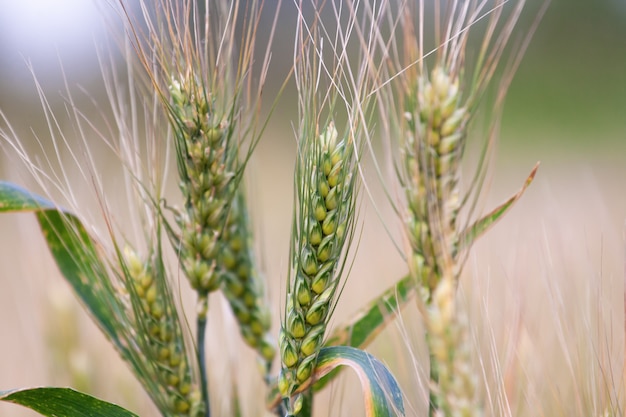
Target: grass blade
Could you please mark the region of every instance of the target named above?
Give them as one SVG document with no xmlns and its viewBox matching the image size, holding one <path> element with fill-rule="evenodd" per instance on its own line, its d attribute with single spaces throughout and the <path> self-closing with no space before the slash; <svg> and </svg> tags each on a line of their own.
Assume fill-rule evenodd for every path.
<svg viewBox="0 0 626 417">
<path fill-rule="evenodd" d="M 381 417 L 404 416 L 404 406 L 401 391 L 397 382 L 388 369 L 377 359 L 367 352 L 348 346 L 322 347 L 319 354 L 316 368 L 310 381 L 320 381 L 332 375 L 336 375 L 342 366 L 349 366 L 356 372 L 361 382 L 364 396 L 366 417 Z M 268 400 L 268 409 L 275 410 L 280 405 L 281 397 L 277 388 L 273 388 Z M 295 394 L 306 391 L 311 387 L 309 382 L 300 386 Z M 318 391 L 318 383 L 313 385 L 313 391 Z M 327 379 L 326 383 L 331 380 Z"/>
<path fill-rule="evenodd" d="M 481 236 L 492 226 L 512 207 L 514 203 L 518 201 L 533 181 L 539 166 L 538 162 L 533 168 L 522 187 L 519 191 L 503 203 L 498 206 L 489 213 L 463 231 L 460 237 L 461 247 L 465 249 L 469 248 L 473 243 L 477 239 Z"/>
<path fill-rule="evenodd" d="M 57 207 L 51 202 L 16 185 L 5 182 L 0 182 L 0 212 L 35 212 L 46 242 L 61 272 L 91 313 L 98 324 L 109 338 L 122 353 L 128 349 L 121 342 L 116 325 L 118 321 L 109 303 L 105 301 L 109 293 L 101 284 L 109 281 L 106 277 L 106 268 L 97 250 L 97 246 L 80 221 L 76 216 Z"/>
<path fill-rule="evenodd" d="M 37 210 L 54 209 L 55 207 L 51 202 L 16 185 L 6 182 L 0 181 L 0 213 L 8 212 L 32 211 Z"/>
<path fill-rule="evenodd" d="M 318 379 L 328 374 L 338 367 L 343 366 L 349 366 L 356 372 L 361 382 L 364 396 L 366 416 L 371 417 L 404 416 L 404 407 L 401 391 L 394 377 L 380 361 L 367 352 L 347 346 L 323 347 L 318 357 L 318 364 L 315 370 L 314 378 Z"/>
<path fill-rule="evenodd" d="M 45 416 L 55 417 L 137 417 L 137 415 L 121 407 L 116 405 L 68 388 L 59 388 L 45 387 L 0 392 L 0 401 L 3 401 L 21 405 L 37 412 Z"/>
<path fill-rule="evenodd" d="M 394 318 L 396 312 L 413 299 L 418 292 L 410 275 L 408 275 L 386 290 L 377 298 L 373 300 L 347 322 L 343 324 L 334 331 L 324 346 L 350 346 L 356 348 L 363 349 L 369 345 L 378 335 Z M 339 374 L 342 368 L 337 368 L 314 383 L 314 391 L 320 391 Z"/>
</svg>

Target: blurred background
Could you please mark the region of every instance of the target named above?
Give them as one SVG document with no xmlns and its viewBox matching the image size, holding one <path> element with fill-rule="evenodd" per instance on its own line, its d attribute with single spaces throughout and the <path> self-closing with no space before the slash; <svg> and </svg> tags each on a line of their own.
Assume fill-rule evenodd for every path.
<svg viewBox="0 0 626 417">
<path fill-rule="evenodd" d="M 584 389 L 571 380 L 589 373 L 598 378 L 597 402 L 606 401 L 606 380 L 613 379 L 617 391 L 624 390 L 621 381 L 624 346 L 624 240 L 626 213 L 626 0 L 552 0 L 517 72 L 506 101 L 499 143 L 483 208 L 488 209 L 517 191 L 537 160 L 542 162 L 535 182 L 513 211 L 474 248 L 462 286 L 474 314 L 482 316 L 504 351 L 508 326 L 515 317 L 522 317 L 515 349 L 522 378 L 529 381 L 518 398 L 543 409 L 536 414 L 522 407 L 512 415 L 577 415 L 567 399 Z M 112 353 L 57 274 L 31 215 L 4 215 L 0 217 L 0 391 L 16 387 L 70 384 L 148 414 L 150 409 L 130 375 Z M 0 0 L 0 108 L 14 132 L 28 147 L 38 139 L 52 150 L 38 87 L 55 113 L 65 114 L 65 86 L 77 94 L 77 105 L 105 100 L 100 67 L 110 67 L 109 55 L 121 33 L 120 19 L 107 4 L 80 0 Z M 289 238 L 295 144 L 293 131 L 298 119 L 291 88 L 279 103 L 278 110 L 252 162 L 254 218 L 261 236 L 263 263 L 274 301 L 284 292 Z M 384 229 L 389 227 L 393 238 L 400 242 L 400 226 L 387 204 L 381 203 L 382 220 L 364 196 L 362 242 L 335 321 L 339 322 L 407 270 Z M 292 61 L 295 8 L 291 1 L 284 1 L 271 61 L 276 75 L 268 87 L 277 89 Z M 398 358 L 423 354 L 423 346 L 404 343 L 401 329 L 389 329 L 396 345 L 377 343 L 371 348 L 397 369 L 408 369 Z M 0 178 L 30 185 L 13 150 L 0 145 Z M 365 175 L 376 200 L 383 200 L 381 190 L 394 182 L 391 175 L 382 182 L 370 171 Z M 541 1 L 531 0 L 519 28 L 528 30 Z M 0 415 L 35 415 L 16 406 L 0 405 Z M 416 375 L 399 375 L 404 387 L 422 383 Z M 418 415 L 424 404 L 412 398 L 410 415 Z M 601 364 L 615 374 L 597 377 Z M 332 415 L 351 415 L 349 406 Z M 359 398 L 350 389 L 344 389 L 343 396 Z M 230 371 L 217 365 L 212 374 Z M 330 415 L 321 405 L 318 415 Z M 60 129 L 73 129 L 60 120 Z M 276 301 L 276 318 L 282 309 Z"/>
</svg>

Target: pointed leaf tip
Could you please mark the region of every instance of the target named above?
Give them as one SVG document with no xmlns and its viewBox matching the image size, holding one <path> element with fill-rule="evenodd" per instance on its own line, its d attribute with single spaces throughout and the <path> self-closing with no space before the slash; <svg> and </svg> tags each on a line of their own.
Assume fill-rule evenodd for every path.
<svg viewBox="0 0 626 417">
<path fill-rule="evenodd" d="M 43 387 L 0 392 L 0 401 L 8 402 L 21 405 L 48 417 L 138 417 L 137 415 L 119 406 L 99 399 L 83 393 L 67 388 Z"/>
<path fill-rule="evenodd" d="M 489 213 L 479 220 L 474 223 L 461 233 L 460 239 L 459 239 L 463 248 L 468 248 L 503 216 L 522 196 L 533 181 L 535 177 L 540 164 L 540 162 L 537 162 L 526 179 L 521 189 L 515 194 L 503 203 L 499 205 Z"/>
</svg>

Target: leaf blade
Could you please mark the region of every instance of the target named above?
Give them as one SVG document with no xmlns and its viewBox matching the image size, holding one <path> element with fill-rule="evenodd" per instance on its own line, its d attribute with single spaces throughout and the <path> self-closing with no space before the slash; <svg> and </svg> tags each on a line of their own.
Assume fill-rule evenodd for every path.
<svg viewBox="0 0 626 417">
<path fill-rule="evenodd" d="M 413 299 L 417 294 L 417 289 L 410 275 L 406 275 L 397 282 L 385 290 L 381 295 L 370 302 L 349 320 L 336 328 L 324 344 L 325 347 L 340 346 L 347 346 L 362 349 L 368 346 L 374 339 L 395 317 L 395 313 Z M 318 379 L 313 385 L 313 392 L 319 392 L 341 372 L 342 368 L 337 368 Z M 269 409 L 274 409 L 280 403 L 281 397 L 275 382 L 273 382 L 267 400 Z"/>
<path fill-rule="evenodd" d="M 460 236 L 459 241 L 462 248 L 469 248 L 473 243 L 477 239 L 481 236 L 501 218 L 522 196 L 533 181 L 539 167 L 539 161 L 533 168 L 519 191 L 504 202 L 499 205 L 489 213 L 465 229 Z"/>
<path fill-rule="evenodd" d="M 403 307 L 417 295 L 417 289 L 411 276 L 407 275 L 386 290 L 378 297 L 369 303 L 349 320 L 334 330 L 324 346 L 350 346 L 355 348 L 364 349 L 374 340 L 395 317 L 396 312 Z M 322 389 L 340 373 L 342 369 L 338 368 L 314 383 L 314 388 L 316 392 Z"/>
<path fill-rule="evenodd" d="M 24 406 L 45 416 L 54 417 L 138 417 L 137 415 L 119 406 L 69 388 L 42 387 L 0 392 L 0 401 L 8 402 Z"/>
<path fill-rule="evenodd" d="M 116 325 L 118 323 L 111 305 L 105 301 L 107 297 L 107 289 L 102 286 L 106 281 L 106 267 L 99 254 L 97 243 L 91 237 L 79 219 L 75 215 L 58 207 L 50 201 L 21 187 L 11 183 L 0 181 L 0 213 L 21 212 L 34 212 L 39 224 L 49 249 L 60 271 L 89 311 L 97 323 L 120 352 L 125 352 L 126 348 L 121 341 Z"/>
<path fill-rule="evenodd" d="M 349 366 L 357 373 L 363 389 L 366 413 L 366 417 L 390 417 L 399 415 L 404 416 L 404 407 L 401 390 L 394 377 L 384 364 L 367 352 L 348 346 L 335 346 L 322 348 L 319 354 L 316 368 L 314 374 L 315 379 L 327 375 L 339 366 Z"/>
<path fill-rule="evenodd" d="M 50 202 L 42 197 L 30 192 L 23 188 L 11 183 L 3 181 L 0 181 L 0 213 L 7 212 L 19 212 L 40 210 L 47 209 L 53 209 L 56 207 Z"/>
</svg>

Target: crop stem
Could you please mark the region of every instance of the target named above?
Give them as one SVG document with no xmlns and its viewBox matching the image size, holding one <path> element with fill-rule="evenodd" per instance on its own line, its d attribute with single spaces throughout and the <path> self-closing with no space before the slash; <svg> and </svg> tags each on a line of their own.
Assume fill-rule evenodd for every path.
<svg viewBox="0 0 626 417">
<path fill-rule="evenodd" d="M 202 397 L 205 405 L 205 417 L 210 417 L 211 413 L 208 392 L 208 381 L 206 367 L 206 356 L 205 349 L 208 303 L 208 293 L 199 294 L 198 304 L 197 325 L 197 352 L 200 375 Z"/>
</svg>

